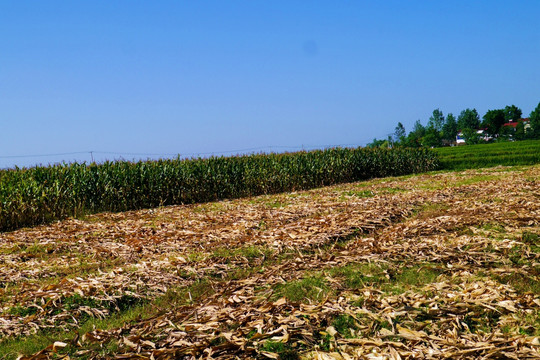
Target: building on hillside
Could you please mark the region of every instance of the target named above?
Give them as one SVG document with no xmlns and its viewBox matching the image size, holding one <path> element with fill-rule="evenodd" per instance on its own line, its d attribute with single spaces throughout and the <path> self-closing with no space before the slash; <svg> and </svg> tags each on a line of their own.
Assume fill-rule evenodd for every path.
<svg viewBox="0 0 540 360">
<path fill-rule="evenodd" d="M 515 133 L 516 129 L 517 125 L 521 122 L 523 122 L 525 131 L 526 131 L 531 127 L 530 122 L 530 118 L 523 118 L 516 121 L 512 121 L 512 120 L 507 123 L 503 124 L 503 127 L 510 128 L 512 128 Z"/>
<path fill-rule="evenodd" d="M 487 133 L 487 129 L 477 129 L 476 132 L 478 134 L 478 138 L 483 141 L 488 142 L 492 140 L 494 138 Z M 457 135 L 456 138 L 456 145 L 465 145 L 466 141 L 463 133 L 462 130 L 459 130 Z"/>
<path fill-rule="evenodd" d="M 459 131 L 456 137 L 456 145 L 465 145 L 466 142 L 461 131 Z"/>
<path fill-rule="evenodd" d="M 493 140 L 493 139 L 494 138 L 487 133 L 487 128 L 485 129 L 479 129 L 475 132 L 479 135 L 480 139 L 486 142 Z"/>
</svg>

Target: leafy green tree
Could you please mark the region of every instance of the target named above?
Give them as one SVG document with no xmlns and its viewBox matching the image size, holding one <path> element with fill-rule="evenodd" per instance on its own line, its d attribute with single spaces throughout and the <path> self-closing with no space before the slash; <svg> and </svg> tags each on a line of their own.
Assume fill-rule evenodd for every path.
<svg viewBox="0 0 540 360">
<path fill-rule="evenodd" d="M 488 110 L 483 117 L 483 121 L 481 125 L 487 129 L 488 134 L 493 135 L 498 134 L 501 128 L 505 122 L 505 111 L 501 109 L 495 110 Z"/>
<path fill-rule="evenodd" d="M 537 107 L 531 112 L 529 116 L 530 120 L 530 125 L 531 127 L 529 131 L 527 131 L 528 137 L 535 139 L 540 139 L 540 102 Z M 530 131 L 530 136 L 529 134 Z"/>
<path fill-rule="evenodd" d="M 371 148 L 391 148 L 394 144 L 394 143 L 391 136 L 387 136 L 389 137 L 385 140 L 381 140 L 374 138 L 372 142 L 367 144 L 366 147 Z"/>
<path fill-rule="evenodd" d="M 421 124 L 420 120 L 417 120 L 414 125 L 413 129 L 407 136 L 403 144 L 404 146 L 409 147 L 421 147 L 422 145 L 421 141 L 422 137 L 426 134 L 426 128 Z"/>
<path fill-rule="evenodd" d="M 462 131 L 466 144 L 470 145 L 477 144 L 483 142 L 480 134 L 478 134 L 476 130 L 471 128 L 464 128 Z"/>
<path fill-rule="evenodd" d="M 432 115 L 429 119 L 428 126 L 426 127 L 435 129 L 438 132 L 442 131 L 443 126 L 445 118 L 444 117 L 443 112 L 439 109 L 435 109 L 432 114 Z"/>
<path fill-rule="evenodd" d="M 442 128 L 442 139 L 449 141 L 454 141 L 456 137 L 458 131 L 458 127 L 457 122 L 453 114 L 449 113 L 446 118 L 446 120 Z"/>
<path fill-rule="evenodd" d="M 400 122 L 399 121 L 394 131 L 394 141 L 399 144 L 401 144 L 404 142 L 406 134 L 406 131 L 404 125 Z"/>
<path fill-rule="evenodd" d="M 420 142 L 421 138 L 416 135 L 415 133 L 411 131 L 406 137 L 402 143 L 402 145 L 406 147 L 417 148 L 422 146 Z"/>
<path fill-rule="evenodd" d="M 524 140 L 526 137 L 524 123 L 523 121 L 518 121 L 517 125 L 516 126 L 514 136 L 515 140 Z"/>
<path fill-rule="evenodd" d="M 440 147 L 441 145 L 441 139 L 440 134 L 435 128 L 431 127 L 429 127 L 426 132 L 426 134 L 422 137 L 421 142 L 422 146 L 427 147 Z"/>
<path fill-rule="evenodd" d="M 371 148 L 377 148 L 382 146 L 386 141 L 387 140 L 379 140 L 375 138 L 374 138 L 372 142 L 367 144 L 366 147 Z"/>
<path fill-rule="evenodd" d="M 499 134 L 498 141 L 507 141 L 514 136 L 514 128 L 513 128 L 509 126 L 504 126 L 500 128 Z"/>
<path fill-rule="evenodd" d="M 459 130 L 472 129 L 477 129 L 480 125 L 480 119 L 478 113 L 476 109 L 470 109 L 466 108 L 468 109 L 462 111 L 458 117 L 457 121 L 458 127 Z"/>
<path fill-rule="evenodd" d="M 522 110 L 515 106 L 516 105 L 512 105 L 510 106 L 506 106 L 504 109 L 505 122 L 513 121 L 517 121 L 521 118 L 522 114 Z"/>
<path fill-rule="evenodd" d="M 417 120 L 414 125 L 413 130 L 413 134 L 414 132 L 417 136 L 422 137 L 424 136 L 426 132 L 426 128 L 421 124 L 420 120 Z"/>
</svg>

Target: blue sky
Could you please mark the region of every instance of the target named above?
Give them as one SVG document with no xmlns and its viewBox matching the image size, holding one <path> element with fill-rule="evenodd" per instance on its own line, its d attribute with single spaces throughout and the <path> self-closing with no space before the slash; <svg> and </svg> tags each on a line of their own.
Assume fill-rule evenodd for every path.
<svg viewBox="0 0 540 360">
<path fill-rule="evenodd" d="M 540 101 L 540 1 L 112 1 L 0 1 L 0 167 L 23 166 L 61 161 L 90 161 L 90 150 L 96 160 L 158 157 L 150 154 L 180 154 L 184 156 L 219 154 L 231 150 L 254 149 L 281 151 L 341 144 L 364 145 L 375 137 L 386 138 L 400 120 L 409 132 L 417 118 L 425 124 L 434 108 L 457 115 L 464 108 L 476 108 L 482 116 L 488 110 L 515 103 L 527 116 Z M 12 156 L 69 153 L 81 154 L 32 157 Z"/>
</svg>

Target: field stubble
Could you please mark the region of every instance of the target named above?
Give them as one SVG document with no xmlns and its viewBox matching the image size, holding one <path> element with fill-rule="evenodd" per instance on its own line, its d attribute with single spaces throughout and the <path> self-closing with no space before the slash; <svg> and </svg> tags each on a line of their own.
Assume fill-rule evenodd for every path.
<svg viewBox="0 0 540 360">
<path fill-rule="evenodd" d="M 68 357 L 77 358 L 159 359 L 190 358 L 372 359 L 445 358 L 540 358 L 540 310 L 540 166 L 437 173 L 374 180 L 300 192 L 188 206 L 176 206 L 114 214 L 106 213 L 0 234 L 0 336 L 0 358 L 43 359 Z"/>
</svg>

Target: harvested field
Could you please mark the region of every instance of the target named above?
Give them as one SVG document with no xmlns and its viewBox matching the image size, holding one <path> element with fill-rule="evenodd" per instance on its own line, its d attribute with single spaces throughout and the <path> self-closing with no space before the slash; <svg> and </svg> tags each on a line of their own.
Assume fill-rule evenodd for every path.
<svg viewBox="0 0 540 360">
<path fill-rule="evenodd" d="M 72 358 L 95 359 L 417 359 L 540 359 L 540 165 L 437 173 L 373 180 L 306 191 L 187 206 L 176 206 L 114 214 L 106 213 L 0 234 L 0 359 L 49 359 Z"/>
</svg>

